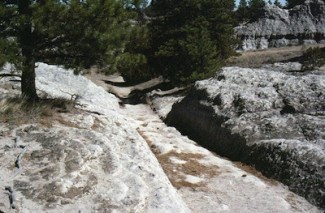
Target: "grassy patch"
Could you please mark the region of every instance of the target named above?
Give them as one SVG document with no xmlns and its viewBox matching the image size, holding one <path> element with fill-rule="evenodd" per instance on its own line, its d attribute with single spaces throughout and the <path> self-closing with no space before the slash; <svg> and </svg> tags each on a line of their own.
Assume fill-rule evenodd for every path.
<svg viewBox="0 0 325 213">
<path fill-rule="evenodd" d="M 205 187 L 207 183 L 204 181 L 196 183 L 191 183 L 186 180 L 186 175 L 196 176 L 200 178 L 207 179 L 211 178 L 220 174 L 219 168 L 215 165 L 211 166 L 203 164 L 199 161 L 205 157 L 204 155 L 196 153 L 178 153 L 174 151 L 171 151 L 167 153 L 162 154 L 160 151 L 146 135 L 142 132 L 138 131 L 139 133 L 144 139 L 148 144 L 153 153 L 155 154 L 159 162 L 170 181 L 175 188 L 189 187 L 194 188 L 201 187 Z M 185 163 L 176 163 L 172 161 L 173 158 Z"/>
<path fill-rule="evenodd" d="M 254 168 L 253 167 L 237 161 L 238 162 L 233 162 L 238 168 L 242 170 L 247 172 L 247 174 L 249 174 L 253 175 L 258 178 L 271 185 L 275 186 L 279 184 L 276 180 L 265 177 L 262 173 L 258 171 Z"/>
<path fill-rule="evenodd" d="M 156 156 L 170 180 L 173 186 L 177 188 L 187 187 L 191 187 L 193 188 L 198 187 L 202 187 L 206 186 L 206 182 L 191 183 L 186 180 L 184 175 L 189 175 L 199 177 L 208 178 L 208 179 L 219 174 L 218 167 L 216 166 L 208 166 L 203 164 L 198 161 L 205 157 L 201 154 L 193 153 L 179 153 L 172 151 L 165 154 Z M 187 163 L 176 164 L 171 161 L 171 158 L 176 158 Z"/>
<path fill-rule="evenodd" d="M 278 48 L 273 48 L 261 50 L 242 52 L 241 56 L 234 56 L 229 58 L 226 62 L 226 66 L 236 66 L 250 68 L 260 68 L 264 64 L 271 64 L 276 62 L 301 61 L 301 59 L 308 48 L 324 48 L 324 45 L 310 45 L 306 46 L 297 46 Z"/>
<path fill-rule="evenodd" d="M 62 113 L 72 112 L 76 111 L 76 109 L 73 102 L 68 100 L 60 99 L 42 99 L 38 101 L 33 103 L 29 102 L 24 99 L 20 98 L 7 98 L 9 99 L 4 99 L 0 101 L 0 122 L 8 124 L 12 127 L 19 125 L 30 123 L 38 123 L 42 124 L 46 126 L 51 126 L 54 118 L 57 114 Z"/>
</svg>

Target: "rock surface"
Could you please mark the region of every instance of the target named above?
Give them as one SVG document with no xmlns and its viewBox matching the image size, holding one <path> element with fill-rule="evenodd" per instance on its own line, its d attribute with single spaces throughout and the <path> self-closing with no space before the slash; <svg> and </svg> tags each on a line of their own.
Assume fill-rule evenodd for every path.
<svg viewBox="0 0 325 213">
<path fill-rule="evenodd" d="M 147 105 L 140 104 L 138 105 L 126 105 L 123 109 L 124 113 L 129 117 L 133 117 L 137 122 L 134 124 L 138 131 L 147 142 L 163 168 L 173 185 L 177 190 L 193 213 L 200 212 L 208 213 L 229 212 L 240 212 L 253 213 L 257 212 L 270 213 L 300 213 L 304 212 L 309 213 L 319 213 L 322 211 L 309 203 L 303 198 L 289 191 L 286 186 L 274 180 L 266 178 L 254 169 L 241 163 L 232 161 L 225 159 L 202 147 L 187 137 L 180 134 L 178 130 L 172 127 L 168 127 L 158 116 L 163 117 L 167 109 L 157 110 L 158 114 L 154 113 Z M 158 105 L 166 106 L 166 103 L 172 103 L 176 100 L 164 98 L 153 105 L 159 109 L 163 109 Z"/>
<path fill-rule="evenodd" d="M 216 77 L 206 80 L 197 82 L 192 92 L 179 103 L 175 104 L 166 119 L 167 123 L 174 126 L 201 144 L 217 153 L 235 160 L 240 160 L 255 166 L 259 170 L 269 177 L 275 178 L 288 185 L 291 190 L 305 197 L 311 202 L 325 209 L 325 91 L 325 73 L 290 73 L 283 71 L 275 71 L 264 69 L 256 69 L 229 67 L 224 69 Z M 279 70 L 284 70 L 283 66 Z"/>
<path fill-rule="evenodd" d="M 115 97 L 83 77 L 73 75 L 71 70 L 39 63 L 37 70 L 37 86 L 39 94 L 45 97 L 65 98 L 74 101 L 77 107 L 76 111 L 57 112 L 50 117 L 49 126 L 32 120 L 28 123 L 11 126 L 8 122 L 0 123 L 0 212 L 21 212 L 25 213 L 52 212 L 142 212 L 154 213 L 187 212 L 275 212 L 292 213 L 304 212 L 321 213 L 319 209 L 309 203 L 303 198 L 289 191 L 282 184 L 266 178 L 251 168 L 223 159 L 180 134 L 175 128 L 167 127 L 147 105 L 120 105 Z M 173 103 L 181 100 L 181 98 L 156 97 L 152 104 L 161 117 L 165 116 Z M 0 81 L 0 90 L 4 94 L 3 98 L 16 94 L 7 81 Z"/>
<path fill-rule="evenodd" d="M 29 123 L 19 126 L 11 127 L 6 123 L 0 123 L 0 212 L 21 212 L 25 213 L 44 212 L 166 212 L 189 212 L 188 208 L 171 184 L 157 160 L 150 150 L 146 142 L 132 126 L 133 120 L 122 115 L 118 101 L 115 97 L 82 76 L 76 76 L 70 71 L 58 67 L 39 63 L 37 69 L 37 87 L 40 94 L 58 98 L 66 98 L 77 97 L 76 101 L 80 109 L 77 114 L 61 113 L 50 119 L 52 126 L 47 127 L 37 123 Z"/>
<path fill-rule="evenodd" d="M 325 44 L 325 2 L 322 0 L 307 0 L 303 5 L 299 5 L 289 10 L 283 9 L 273 5 L 266 4 L 264 16 L 255 22 L 244 24 L 235 28 L 236 35 L 243 42 L 241 47 L 238 49 L 247 50 L 264 49 L 274 47 L 281 47 L 288 46 L 316 44 L 318 43 Z"/>
</svg>

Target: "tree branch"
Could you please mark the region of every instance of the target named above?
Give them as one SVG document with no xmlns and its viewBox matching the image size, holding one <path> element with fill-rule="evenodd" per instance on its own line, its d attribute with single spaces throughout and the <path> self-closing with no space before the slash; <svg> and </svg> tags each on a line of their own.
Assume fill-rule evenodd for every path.
<svg viewBox="0 0 325 213">
<path fill-rule="evenodd" d="M 0 78 L 7 77 L 17 77 L 21 78 L 21 75 L 15 74 L 0 74 Z"/>
<path fill-rule="evenodd" d="M 4 3 L 5 5 L 10 4 L 18 4 L 18 0 L 4 0 Z"/>
<path fill-rule="evenodd" d="M 7 186 L 6 185 L 5 190 L 8 191 L 10 206 L 11 209 L 15 209 L 16 208 L 15 204 L 16 200 L 15 192 L 13 188 L 9 186 Z"/>
<path fill-rule="evenodd" d="M 59 35 L 61 36 L 58 36 L 50 40 L 47 40 L 43 42 L 35 48 L 37 49 L 35 50 L 41 51 L 43 49 L 48 49 L 52 47 L 53 47 L 58 44 L 66 42 L 65 41 L 65 36 L 63 35 Z"/>
</svg>

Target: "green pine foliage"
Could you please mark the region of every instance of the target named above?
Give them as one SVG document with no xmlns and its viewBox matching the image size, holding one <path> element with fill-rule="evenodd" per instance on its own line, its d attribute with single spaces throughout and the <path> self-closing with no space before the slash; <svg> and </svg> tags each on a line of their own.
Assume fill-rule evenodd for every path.
<svg viewBox="0 0 325 213">
<path fill-rule="evenodd" d="M 14 64 L 18 64 L 19 61 L 21 61 L 21 57 L 18 56 L 17 53 L 19 50 L 19 48 L 14 40 L 9 38 L 10 39 L 4 39 L 0 38 L 0 67 L 1 67 L 7 62 Z"/>
<path fill-rule="evenodd" d="M 263 16 L 264 12 L 265 2 L 264 0 L 250 0 L 248 1 L 244 0 L 240 0 L 238 7 L 236 11 L 236 15 L 237 21 L 238 23 L 249 22 L 254 22 Z"/>
<path fill-rule="evenodd" d="M 50 63 L 61 64 L 71 67 L 89 67 L 94 64 L 99 65 L 105 65 L 106 58 L 111 54 L 115 54 L 111 50 L 117 49 L 123 46 L 124 40 L 127 36 L 122 26 L 123 18 L 123 11 L 122 4 L 112 0 L 101 1 L 97 0 L 77 1 L 79 0 L 70 1 L 66 4 L 60 3 L 61 1 L 53 1 L 46 1 L 45 6 L 36 6 L 33 19 L 39 34 L 38 38 L 38 42 L 45 44 L 45 48 L 41 48 L 36 55 L 42 61 Z M 55 46 L 55 50 L 47 48 L 51 45 Z M 56 41 L 51 44 L 46 42 L 49 40 Z"/>
<path fill-rule="evenodd" d="M 249 19 L 249 13 L 250 15 L 248 4 L 246 0 L 240 0 L 238 6 L 236 13 L 236 17 L 239 23 L 240 22 L 244 22 L 249 21 L 250 17 Z"/>
<path fill-rule="evenodd" d="M 251 22 L 258 20 L 258 18 L 262 17 L 264 13 L 264 9 L 263 9 L 265 5 L 266 4 L 264 0 L 250 0 L 249 5 L 249 13 L 250 13 L 249 17 Z"/>
<path fill-rule="evenodd" d="M 129 29 L 130 31 L 129 36 L 125 45 L 125 47 L 121 53 L 114 58 L 113 58 L 109 72 L 113 72 L 112 71 L 121 73 L 125 80 L 131 83 L 137 83 L 142 82 L 148 80 L 153 76 L 150 71 L 146 55 L 145 54 L 148 50 L 148 31 L 146 25 L 141 26 L 135 26 Z"/>
<path fill-rule="evenodd" d="M 282 6 L 279 0 L 275 0 L 274 3 L 274 5 L 280 8 L 282 8 Z"/>
<path fill-rule="evenodd" d="M 316 47 L 314 48 L 308 48 L 304 53 L 302 59 L 303 57 L 303 65 L 302 69 L 305 71 L 313 70 L 313 69 L 321 67 L 325 65 L 325 47 L 321 48 L 320 47 Z"/>
<path fill-rule="evenodd" d="M 114 57 L 119 54 L 121 49 L 123 49 L 129 32 L 125 30 L 129 25 L 124 8 L 123 1 L 115 0 L 86 0 L 82 1 L 76 0 L 65 1 L 59 0 L 26 0 L 22 1 L 12 0 L 3 0 L 0 5 L 0 61 L 2 64 L 6 61 L 14 63 L 22 69 L 22 95 L 28 99 L 33 100 L 37 100 L 35 85 L 35 62 L 39 61 L 54 64 L 64 65 L 68 67 L 79 68 L 86 68 L 94 65 L 105 66 L 108 59 Z"/>
<path fill-rule="evenodd" d="M 233 47 L 235 40 L 233 37 L 233 20 L 232 18 L 234 5 L 234 1 L 208 0 L 180 0 L 176 1 L 168 0 L 158 0 L 153 2 L 150 11 L 153 16 L 153 21 L 149 24 L 150 42 L 150 50 L 147 55 L 149 64 L 154 71 L 165 76 L 174 82 L 181 82 L 185 83 L 192 82 L 197 79 L 201 79 L 210 76 L 221 66 L 221 60 L 227 57 L 233 53 Z"/>
<path fill-rule="evenodd" d="M 305 1 L 306 0 L 287 0 L 287 2 L 286 7 L 289 8 L 289 9 L 294 7 L 294 6 L 303 4 Z"/>
<path fill-rule="evenodd" d="M 15 38 L 12 36 L 13 34 L 14 29 L 10 26 L 10 24 L 9 20 L 15 18 L 15 14 L 14 16 L 15 10 L 12 8 L 6 8 L 5 5 L 6 2 L 2 2 L 0 5 L 0 67 L 1 67 L 7 62 L 13 63 L 21 60 L 21 57 L 17 56 L 18 53 L 20 49 L 17 47 L 17 43 Z"/>
<path fill-rule="evenodd" d="M 120 53 L 116 57 L 112 57 L 109 63 L 110 65 L 109 72 L 117 72 L 121 73 L 125 80 L 131 83 L 137 83 L 142 82 L 148 80 L 155 76 L 150 71 L 146 54 L 148 52 L 149 44 L 149 37 L 147 25 L 148 21 L 145 12 L 147 4 L 147 1 L 141 0 L 133 0 L 128 3 L 126 8 L 129 21 L 131 21 L 132 25 L 124 30 L 128 32 L 128 36 L 125 40 L 124 48 L 120 49 Z"/>
<path fill-rule="evenodd" d="M 148 72 L 147 58 L 142 54 L 137 54 L 127 52 L 120 54 L 115 60 L 115 64 L 116 68 L 122 75 L 127 82 L 136 83 L 138 83 L 149 79 L 150 76 Z"/>
</svg>

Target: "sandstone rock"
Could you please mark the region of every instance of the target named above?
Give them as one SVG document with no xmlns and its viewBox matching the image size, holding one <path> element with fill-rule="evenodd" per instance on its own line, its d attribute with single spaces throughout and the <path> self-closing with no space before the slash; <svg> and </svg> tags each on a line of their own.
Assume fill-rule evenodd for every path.
<svg viewBox="0 0 325 213">
<path fill-rule="evenodd" d="M 36 72 L 36 84 L 39 91 L 50 97 L 70 99 L 74 95 L 78 97 L 76 101 L 80 109 L 77 114 L 67 113 L 62 113 L 51 119 L 52 127 L 46 127 L 40 124 L 32 123 L 9 128 L 7 124 L 0 122 L 0 166 L 0 212 L 21 212 L 25 213 L 44 212 L 144 212 L 189 212 L 188 208 L 172 186 L 157 160 L 150 150 L 146 142 L 132 125 L 133 120 L 121 115 L 118 101 L 115 97 L 82 76 L 76 76 L 71 71 L 54 66 L 39 63 Z M 15 209 L 11 209 L 9 199 L 4 187 L 11 187 L 14 191 L 16 196 Z M 20 159 L 20 168 L 15 167 L 15 162 L 23 150 L 21 146 L 29 146 Z M 15 140 L 18 136 L 22 142 L 15 146 Z"/>
<path fill-rule="evenodd" d="M 173 127 L 168 126 L 162 122 L 156 113 L 152 112 L 147 105 L 140 104 L 138 105 L 126 105 L 123 109 L 127 115 L 136 119 L 137 129 L 147 141 L 174 186 L 187 204 L 193 212 L 213 213 L 220 212 L 239 212 L 288 213 L 299 213 L 303 212 L 314 213 L 320 213 L 323 212 L 301 197 L 291 192 L 283 185 L 272 179 L 266 178 L 249 166 L 244 167 L 242 163 L 237 162 L 233 162 L 205 149 L 187 137 L 182 135 Z M 161 97 L 157 96 L 153 98 L 154 106 L 168 106 L 173 100 L 166 97 Z M 160 116 L 167 111 L 164 107 L 159 107 L 157 111 Z M 158 98 L 157 102 L 154 101 Z"/>
<path fill-rule="evenodd" d="M 303 5 L 299 5 L 289 10 L 283 9 L 273 5 L 266 4 L 264 16 L 255 22 L 244 24 L 235 28 L 236 36 L 242 40 L 242 46 L 238 49 L 245 50 L 264 49 L 266 48 L 299 45 L 306 44 L 304 45 L 323 43 L 325 36 L 325 4 L 323 0 L 307 0 Z"/>
<path fill-rule="evenodd" d="M 264 69 L 253 69 L 233 67 L 225 68 L 215 77 L 207 80 L 196 82 L 194 89 L 179 103 L 175 104 L 166 119 L 167 123 L 176 127 L 206 147 L 234 160 L 239 160 L 253 165 L 267 176 L 275 178 L 288 185 L 291 190 L 305 197 L 311 202 L 325 209 L 325 124 L 325 75 L 321 73 L 311 73 L 295 74 L 282 71 L 276 71 Z"/>
</svg>

